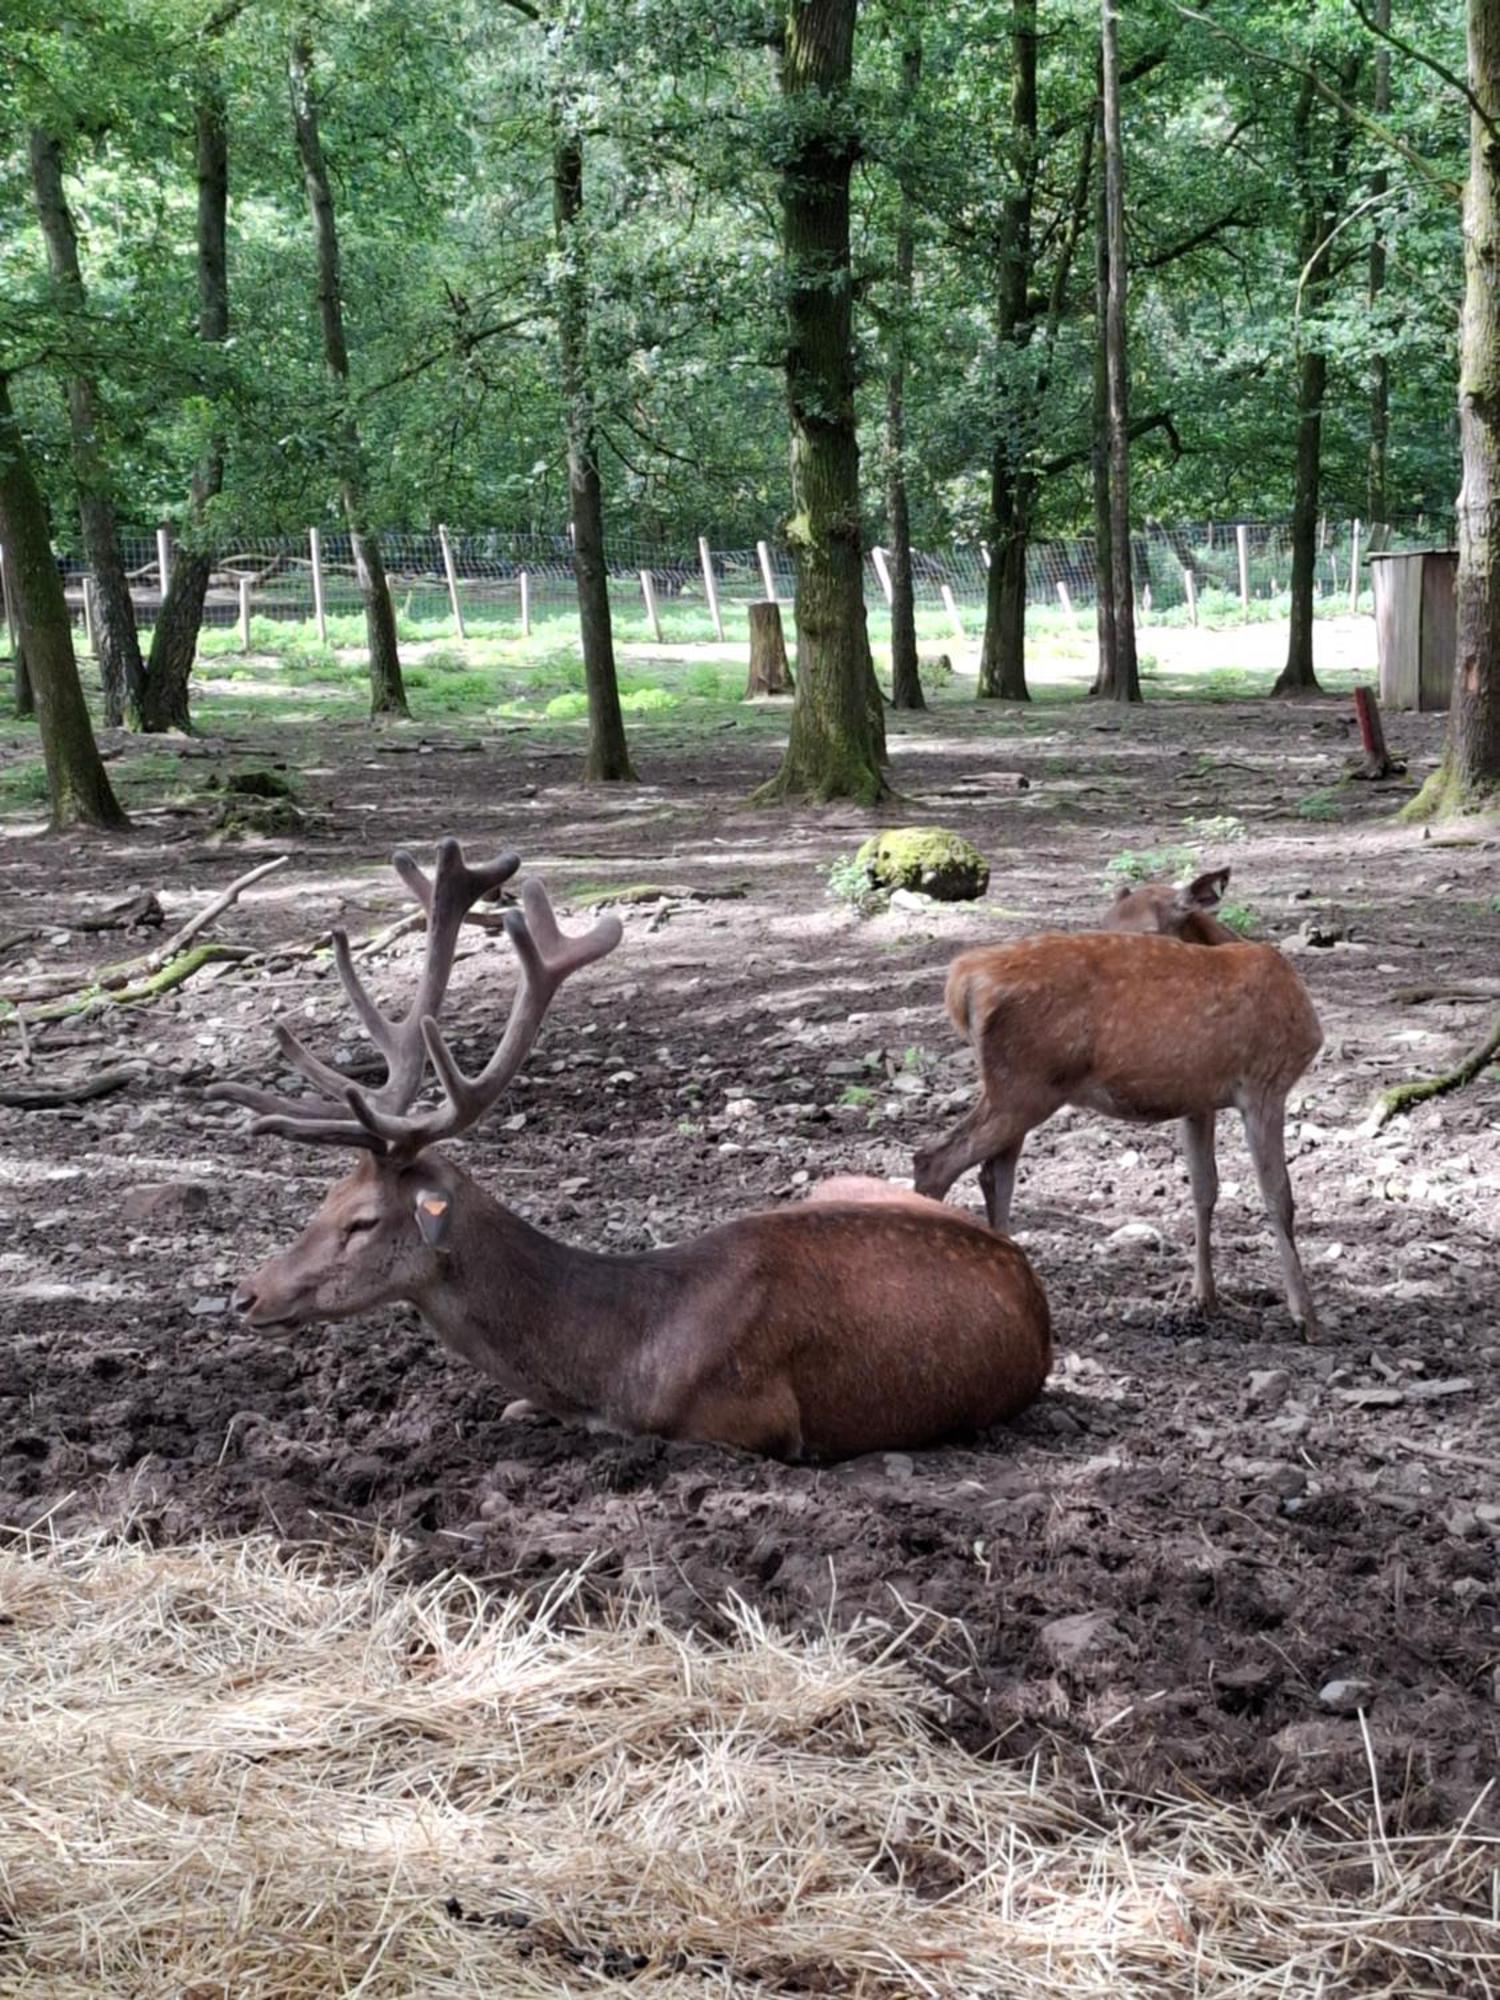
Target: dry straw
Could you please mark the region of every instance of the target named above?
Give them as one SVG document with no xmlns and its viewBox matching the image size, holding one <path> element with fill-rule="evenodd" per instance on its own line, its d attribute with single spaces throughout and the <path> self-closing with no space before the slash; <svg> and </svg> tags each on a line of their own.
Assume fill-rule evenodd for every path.
<svg viewBox="0 0 1500 2000">
<path fill-rule="evenodd" d="M 322 2000 L 329 1995 L 524 1996 L 630 1989 L 657 1995 L 1054 1996 L 1414 1996 L 1500 1993 L 1495 1844 L 1468 1830 L 1441 1838 L 1351 1837 L 1265 1827 L 1239 1807 L 1130 1796 L 967 1755 L 932 1728 L 934 1690 L 902 1663 L 900 1643 L 784 1637 L 738 1606 L 726 1641 L 677 1634 L 646 1604 L 587 1620 L 571 1583 L 540 1602 L 490 1596 L 464 1580 L 406 1583 L 396 1561 L 353 1575 L 255 1540 L 163 1549 L 106 1537 L 13 1540 L 0 1555 L 0 1995 Z"/>
</svg>

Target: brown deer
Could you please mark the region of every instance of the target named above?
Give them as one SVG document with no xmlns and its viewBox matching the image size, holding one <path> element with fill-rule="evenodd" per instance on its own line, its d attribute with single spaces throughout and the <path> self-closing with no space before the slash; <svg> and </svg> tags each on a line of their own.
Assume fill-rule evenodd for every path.
<svg viewBox="0 0 1500 2000">
<path fill-rule="evenodd" d="M 477 1077 L 461 1072 L 436 1024 L 462 923 L 470 908 L 518 869 L 514 855 L 471 868 L 453 839 L 440 843 L 433 880 L 404 852 L 393 865 L 427 912 L 427 958 L 405 1019 L 387 1019 L 358 979 L 344 935 L 334 933 L 335 964 L 355 1010 L 388 1067 L 385 1084 L 365 1092 L 278 1025 L 281 1052 L 319 1094 L 288 1098 L 230 1082 L 209 1093 L 250 1107 L 255 1131 L 363 1150 L 360 1166 L 332 1189 L 297 1241 L 243 1283 L 235 1301 L 256 1327 L 342 1319 L 397 1300 L 413 1303 L 455 1353 L 534 1406 L 616 1430 L 732 1445 L 781 1457 L 830 1457 L 920 1445 L 983 1429 L 1023 1409 L 1042 1389 L 1051 1361 L 1047 1299 L 1021 1249 L 954 1211 L 878 1181 L 832 1182 L 815 1201 L 734 1219 L 681 1246 L 628 1255 L 599 1255 L 554 1241 L 490 1196 L 434 1145 L 476 1125 L 520 1069 L 562 981 L 620 943 L 620 920 L 608 915 L 581 937 L 561 934 L 542 884 L 528 880 L 503 921 L 519 959 L 520 977 L 503 1037 Z M 428 1063 L 442 1089 L 440 1102 L 413 1110 Z"/>
<path fill-rule="evenodd" d="M 1027 1135 L 1067 1104 L 1137 1123 L 1180 1119 L 1195 1209 L 1194 1302 L 1207 1314 L 1216 1308 L 1210 1234 L 1218 1187 L 1215 1147 L 1216 1113 L 1232 1106 L 1239 1110 L 1282 1265 L 1288 1308 L 1312 1340 L 1316 1318 L 1294 1238 L 1294 1209 L 1284 1150 L 1285 1099 L 1321 1047 L 1322 1031 L 1303 982 L 1274 946 L 1246 941 L 1214 917 L 1230 872 L 1224 868 L 1181 888 L 1155 882 L 1120 891 L 1099 932 L 1042 935 L 964 952 L 950 966 L 945 995 L 948 1014 L 973 1045 L 981 1076 L 980 1103 L 948 1138 L 915 1157 L 915 1188 L 939 1201 L 962 1172 L 978 1164 L 990 1227 L 1007 1232 L 1017 1163 Z"/>
</svg>

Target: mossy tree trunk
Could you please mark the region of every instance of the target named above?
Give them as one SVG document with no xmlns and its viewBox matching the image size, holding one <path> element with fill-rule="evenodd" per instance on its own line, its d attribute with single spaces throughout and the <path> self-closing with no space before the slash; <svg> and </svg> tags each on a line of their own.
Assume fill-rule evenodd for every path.
<svg viewBox="0 0 1500 2000">
<path fill-rule="evenodd" d="M 857 0 L 788 0 L 780 73 L 787 144 L 780 185 L 785 274 L 792 511 L 787 532 L 795 560 L 796 689 L 788 746 L 780 771 L 759 797 L 852 798 L 871 805 L 883 794 L 883 727 L 869 644 L 864 600 L 858 441 L 855 421 L 849 181 L 859 146 L 850 94 Z"/>
<path fill-rule="evenodd" d="M 94 635 L 103 688 L 106 724 L 122 724 L 127 709 L 137 719 L 144 673 L 137 628 L 102 435 L 100 399 L 97 382 L 76 356 L 67 377 L 66 392 L 72 456 L 83 542 L 94 590 Z M 31 174 L 36 208 L 58 300 L 73 339 L 81 342 L 85 328 L 86 299 L 74 225 L 63 184 L 62 145 L 54 134 L 34 129 L 29 140 Z"/>
<path fill-rule="evenodd" d="M 1366 516 L 1372 528 L 1386 523 L 1388 511 L 1389 359 L 1383 344 L 1377 346 L 1370 363 L 1370 435 L 1368 455 Z M 1387 275 L 1386 220 L 1382 207 L 1390 185 L 1383 155 L 1368 183 L 1373 212 L 1368 271 L 1368 291 L 1373 327 L 1379 328 L 1377 314 Z M 1373 108 L 1376 118 L 1384 121 L 1391 108 L 1391 50 L 1383 43 L 1375 50 Z M 1389 31 L 1391 23 L 1391 0 L 1374 0 L 1373 17 L 1378 28 Z"/>
<path fill-rule="evenodd" d="M 409 714 L 400 664 L 395 617 L 378 536 L 370 522 L 365 493 L 361 443 L 349 395 L 350 368 L 344 320 L 336 220 L 312 84 L 313 52 L 305 27 L 294 33 L 289 69 L 294 130 L 305 183 L 316 254 L 320 322 L 326 364 L 345 401 L 338 438 L 341 461 L 339 488 L 364 609 L 368 645 L 372 716 Z"/>
<path fill-rule="evenodd" d="M 603 524 L 602 491 L 588 350 L 588 267 L 583 218 L 584 200 L 582 139 L 573 131 L 559 130 L 553 154 L 554 231 L 558 254 L 557 318 L 562 385 L 565 397 L 569 499 L 573 533 L 573 561 L 588 705 L 589 735 L 585 775 L 589 781 L 613 782 L 634 780 L 618 691 Z"/>
<path fill-rule="evenodd" d="M 1107 318 L 1109 268 L 1105 179 L 1099 175 L 1095 206 L 1095 316 L 1092 352 L 1091 476 L 1096 552 L 1096 622 L 1098 665 L 1091 695 L 1114 698 L 1115 642 L 1109 442 L 1109 380 L 1104 332 Z M 1096 140 L 1102 155 L 1102 79 L 1095 110 Z"/>
<path fill-rule="evenodd" d="M 44 505 L 10 401 L 8 380 L 0 373 L 0 537 L 14 589 L 17 626 L 33 693 L 48 783 L 54 829 L 80 824 L 116 829 L 127 824 L 99 755 L 78 674 L 67 607 L 47 528 Z"/>
<path fill-rule="evenodd" d="M 178 548 L 152 638 L 141 701 L 141 727 L 148 732 L 190 728 L 189 689 L 212 564 L 212 553 L 206 542 L 205 508 L 222 487 L 224 464 L 222 439 L 213 436 L 193 472 L 190 488 L 188 541 Z M 227 272 L 227 127 L 224 97 L 216 81 L 208 82 L 195 105 L 196 164 L 198 189 L 197 248 L 199 298 L 198 334 L 201 342 L 217 345 L 228 339 L 229 315 Z"/>
<path fill-rule="evenodd" d="M 992 459 L 986 620 L 976 693 L 980 698 L 1029 700 L 1024 658 L 1026 562 L 1034 481 L 1026 468 L 1032 430 L 1023 413 L 1024 393 L 1018 379 L 1000 425 Z M 1017 0 L 1012 14 L 1011 129 L 1014 180 L 1002 208 L 995 326 L 1001 347 L 1020 359 L 1030 344 L 1034 328 L 1031 304 L 1034 190 L 1038 109 L 1036 0 Z"/>
<path fill-rule="evenodd" d="M 1477 106 L 1470 118 L 1470 166 L 1465 197 L 1464 233 L 1466 286 L 1461 330 L 1459 412 L 1462 484 L 1456 508 L 1458 533 L 1456 666 L 1443 763 L 1410 809 L 1419 816 L 1496 807 L 1500 802 L 1500 11 L 1491 0 L 1467 0 L 1468 85 Z"/>
<path fill-rule="evenodd" d="M 907 477 L 905 408 L 907 351 L 911 325 L 914 271 L 914 202 L 904 186 L 899 197 L 894 259 L 895 307 L 887 385 L 887 499 L 888 566 L 891 590 L 892 707 L 902 710 L 923 710 L 926 706 L 918 659 Z M 921 82 L 922 42 L 914 38 L 904 47 L 902 64 L 904 92 L 910 110 Z"/>
</svg>

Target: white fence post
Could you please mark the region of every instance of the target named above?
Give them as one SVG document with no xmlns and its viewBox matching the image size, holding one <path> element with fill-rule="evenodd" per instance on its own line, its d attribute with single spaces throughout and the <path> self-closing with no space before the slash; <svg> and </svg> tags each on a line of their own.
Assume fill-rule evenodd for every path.
<svg viewBox="0 0 1500 2000">
<path fill-rule="evenodd" d="M 521 633 L 523 637 L 531 636 L 530 580 L 528 572 L 524 569 L 519 572 L 519 586 Z"/>
<path fill-rule="evenodd" d="M 439 524 L 438 531 L 452 613 L 459 639 L 467 638 L 459 596 L 457 573 L 450 540 L 446 525 Z"/>
<path fill-rule="evenodd" d="M 1248 546 L 1248 527 L 1242 523 L 1236 526 L 1236 533 L 1241 601 L 1244 620 L 1248 621 L 1250 613 L 1249 559 Z"/>
<path fill-rule="evenodd" d="M 951 585 L 945 582 L 941 586 L 941 596 L 956 637 L 961 643 L 966 641 L 967 635 L 956 603 Z"/>
<path fill-rule="evenodd" d="M 86 650 L 97 657 L 95 626 L 94 588 L 92 576 L 84 573 L 82 585 L 82 600 Z"/>
<path fill-rule="evenodd" d="M 710 548 L 706 538 L 701 536 L 697 539 L 705 592 L 717 639 L 722 643 L 724 639 L 724 630 Z"/>
<path fill-rule="evenodd" d="M 315 527 L 309 527 L 308 532 L 315 619 L 320 643 L 327 644 L 327 621 L 321 553 L 320 531 Z"/>
<path fill-rule="evenodd" d="M 1190 623 L 1194 628 L 1199 623 L 1195 573 L 1191 568 L 1184 567 L 1182 571 Z"/>
<path fill-rule="evenodd" d="M 767 543 L 763 540 L 757 543 L 757 549 L 762 575 L 766 599 L 772 602 L 777 601 L 774 573 Z"/>
<path fill-rule="evenodd" d="M 161 598 L 165 600 L 169 586 L 171 542 L 170 531 L 166 524 L 158 525 L 156 540 Z"/>
<path fill-rule="evenodd" d="M 662 643 L 662 634 L 652 572 L 648 568 L 638 572 L 649 625 L 655 643 Z"/>
<path fill-rule="evenodd" d="M 1074 609 L 1067 584 L 1063 580 L 1059 579 L 1056 585 L 1057 593 L 1063 612 L 1071 622 L 1074 616 Z"/>
<path fill-rule="evenodd" d="M 239 623 L 242 651 L 248 653 L 251 648 L 251 610 L 250 606 L 251 580 L 250 575 L 242 574 L 238 580 L 239 614 Z"/>
<path fill-rule="evenodd" d="M 888 608 L 893 604 L 893 588 L 889 570 L 886 551 L 882 547 L 876 546 L 871 549 L 871 558 L 886 600 Z"/>
<path fill-rule="evenodd" d="M 1359 567 L 1361 532 L 1361 522 L 1356 518 L 1353 524 L 1350 583 L 1350 613 L 1357 613 L 1359 593 Z"/>
<path fill-rule="evenodd" d="M 20 650 L 19 631 L 15 606 L 12 573 L 4 548 L 0 546 L 0 592 L 3 592 L 7 633 L 12 657 L 18 656 Z"/>
</svg>

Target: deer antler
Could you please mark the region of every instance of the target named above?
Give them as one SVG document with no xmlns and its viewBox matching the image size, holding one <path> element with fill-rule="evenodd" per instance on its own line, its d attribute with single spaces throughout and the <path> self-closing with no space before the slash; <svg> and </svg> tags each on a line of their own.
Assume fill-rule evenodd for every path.
<svg viewBox="0 0 1500 2000">
<path fill-rule="evenodd" d="M 533 880 L 522 887 L 524 912 L 508 911 L 504 921 L 521 961 L 522 977 L 500 1047 L 480 1075 L 471 1081 L 458 1069 L 437 1027 L 463 919 L 477 901 L 509 879 L 521 864 L 514 854 L 474 868 L 466 864 L 456 839 L 440 841 L 432 882 L 405 850 L 392 857 L 397 874 L 428 915 L 427 952 L 415 997 L 406 1015 L 397 1021 L 381 1013 L 354 968 L 345 932 L 333 932 L 334 956 L 340 979 L 367 1033 L 386 1061 L 387 1080 L 374 1092 L 360 1089 L 343 1073 L 320 1059 L 280 1023 L 275 1036 L 285 1058 L 324 1095 L 295 1099 L 233 1083 L 213 1085 L 207 1095 L 245 1105 L 257 1114 L 250 1129 L 316 1143 L 353 1145 L 383 1154 L 409 1156 L 431 1142 L 463 1132 L 484 1115 L 522 1065 L 558 986 L 574 971 L 613 950 L 622 935 L 618 918 L 605 918 L 581 938 L 562 936 L 543 887 Z M 428 1058 L 444 1089 L 445 1103 L 412 1114 Z"/>
</svg>

